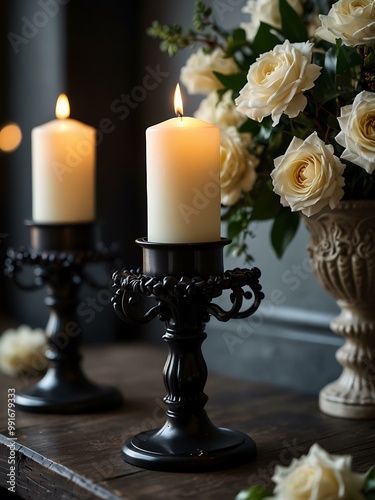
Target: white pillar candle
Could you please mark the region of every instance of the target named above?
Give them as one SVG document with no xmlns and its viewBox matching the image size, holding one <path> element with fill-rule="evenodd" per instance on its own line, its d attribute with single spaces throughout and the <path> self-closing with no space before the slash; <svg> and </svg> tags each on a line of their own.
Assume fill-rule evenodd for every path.
<svg viewBox="0 0 375 500">
<path fill-rule="evenodd" d="M 219 128 L 211 124 L 189 117 L 182 116 L 182 102 L 175 107 L 178 116 L 148 128 L 146 132 L 148 227 L 148 241 L 163 243 L 190 243 L 220 241 L 220 133 Z M 175 102 L 179 94 L 176 90 Z"/>
<path fill-rule="evenodd" d="M 35 223 L 69 223 L 90 222 L 95 219 L 95 143 L 96 137 L 94 128 L 76 120 L 69 118 L 69 103 L 65 95 L 60 95 L 56 105 L 56 119 L 37 127 L 32 130 L 32 218 Z"/>
</svg>

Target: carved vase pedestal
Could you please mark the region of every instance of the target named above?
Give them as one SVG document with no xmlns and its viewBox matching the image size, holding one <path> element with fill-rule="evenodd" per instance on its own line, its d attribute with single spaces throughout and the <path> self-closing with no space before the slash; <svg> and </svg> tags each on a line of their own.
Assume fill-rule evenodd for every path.
<svg viewBox="0 0 375 500">
<path fill-rule="evenodd" d="M 375 418 L 375 201 L 341 201 L 335 210 L 326 209 L 309 218 L 304 217 L 304 221 L 310 233 L 311 237 L 308 249 L 312 269 L 324 289 L 334 297 L 342 312 L 331 323 L 331 330 L 345 338 L 346 342 L 337 352 L 336 358 L 343 367 L 343 371 L 339 379 L 323 388 L 319 398 L 320 409 L 326 414 L 346 418 Z"/>
</svg>

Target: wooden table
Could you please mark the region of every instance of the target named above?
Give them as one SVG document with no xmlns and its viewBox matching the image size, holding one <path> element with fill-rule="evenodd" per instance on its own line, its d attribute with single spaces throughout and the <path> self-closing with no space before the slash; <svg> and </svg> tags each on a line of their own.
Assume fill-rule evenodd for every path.
<svg viewBox="0 0 375 500">
<path fill-rule="evenodd" d="M 245 465 L 223 471 L 204 473 L 172 473 L 144 470 L 125 463 L 119 455 L 120 446 L 126 438 L 142 430 L 160 426 L 164 420 L 162 399 L 165 393 L 162 378 L 162 371 L 167 351 L 148 345 L 126 344 L 118 346 L 85 349 L 84 370 L 95 381 L 117 386 L 124 393 L 125 405 L 117 410 L 93 414 L 67 415 L 48 415 L 27 413 L 17 410 L 16 419 L 17 456 L 16 471 L 16 492 L 23 498 L 90 499 L 182 499 L 186 498 L 205 499 L 233 499 L 238 491 L 250 484 L 258 483 L 271 485 L 270 479 L 276 464 L 289 464 L 293 457 L 306 453 L 312 443 L 317 442 L 330 452 L 350 454 L 354 455 L 353 468 L 358 471 L 364 471 L 375 462 L 375 427 L 373 421 L 344 420 L 326 416 L 319 412 L 316 397 L 247 381 L 231 379 L 210 374 L 205 388 L 209 398 L 206 408 L 211 419 L 217 425 L 231 427 L 249 434 L 258 445 L 258 458 Z M 10 450 L 6 414 L 8 388 L 19 388 L 23 384 L 18 380 L 3 376 L 0 380 L 0 486 L 7 488 L 8 459 Z"/>
</svg>

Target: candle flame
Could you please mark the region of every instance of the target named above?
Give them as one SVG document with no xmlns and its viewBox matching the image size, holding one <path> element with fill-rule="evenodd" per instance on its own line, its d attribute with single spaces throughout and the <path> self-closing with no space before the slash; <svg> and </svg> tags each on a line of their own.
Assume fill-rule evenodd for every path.
<svg viewBox="0 0 375 500">
<path fill-rule="evenodd" d="M 56 117 L 61 119 L 66 118 L 68 118 L 70 114 L 70 108 L 69 101 L 66 95 L 64 94 L 60 94 L 57 100 L 56 105 Z"/>
<path fill-rule="evenodd" d="M 177 116 L 182 117 L 183 115 L 183 105 L 181 93 L 179 84 L 177 83 L 174 96 L 174 109 Z"/>
</svg>

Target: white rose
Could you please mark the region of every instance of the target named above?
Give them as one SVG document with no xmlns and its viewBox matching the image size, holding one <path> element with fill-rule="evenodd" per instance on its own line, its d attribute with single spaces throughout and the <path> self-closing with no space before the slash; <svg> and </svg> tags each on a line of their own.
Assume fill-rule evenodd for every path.
<svg viewBox="0 0 375 500">
<path fill-rule="evenodd" d="M 342 159 L 347 160 L 363 168 L 370 174 L 375 170 L 375 94 L 367 91 L 363 91 L 355 97 L 352 105 L 348 105 L 341 108 L 341 115 L 338 119 L 341 130 L 335 139 L 341 145 L 346 148 L 341 156 Z"/>
<path fill-rule="evenodd" d="M 314 81 L 318 78 L 321 68 L 315 64 L 311 64 L 312 49 L 313 45 L 309 42 L 292 44 L 287 40 L 281 45 L 276 45 L 273 50 L 259 56 L 255 62 L 250 67 L 247 77 L 247 83 L 241 91 L 239 97 L 235 100 L 238 110 L 252 119 L 261 122 L 264 117 L 271 115 L 273 120 L 273 126 L 278 125 L 282 112 L 292 118 L 297 116 L 306 106 L 307 100 L 303 93 L 314 86 Z"/>
<path fill-rule="evenodd" d="M 342 176 L 345 167 L 333 153 L 333 146 L 324 144 L 315 131 L 304 141 L 298 138 L 293 138 L 285 154 L 273 160 L 275 167 L 271 174 L 274 190 L 281 198 L 282 205 L 290 207 L 292 211 L 300 211 L 307 216 L 314 215 L 327 205 L 332 209 L 336 207 L 343 195 L 344 178 Z"/>
<path fill-rule="evenodd" d="M 258 158 L 248 153 L 247 149 L 250 145 L 250 138 L 249 134 L 239 134 L 235 127 L 231 126 L 225 131 L 221 131 L 220 148 L 220 155 L 221 169 L 220 173 L 221 201 L 223 205 L 234 205 L 239 199 L 242 192 L 250 191 L 254 185 L 257 175 L 255 169 L 259 162 Z"/>
<path fill-rule="evenodd" d="M 216 77 L 213 72 L 215 71 L 224 74 L 238 73 L 238 68 L 235 62 L 232 58 L 226 58 L 223 51 L 218 48 L 210 53 L 205 53 L 201 47 L 197 52 L 191 55 L 188 59 L 185 66 L 181 70 L 180 75 L 180 79 L 190 94 L 208 94 L 213 91 L 224 87 Z"/>
<path fill-rule="evenodd" d="M 344 44 L 352 46 L 361 45 L 365 44 L 370 46 L 375 44 L 375 0 L 358 0 L 354 2 L 353 0 L 340 0 L 333 4 L 327 15 L 319 15 L 322 26 L 317 29 L 316 35 L 330 43 L 335 44 L 336 39 L 341 39 Z"/>
<path fill-rule="evenodd" d="M 197 110 L 194 114 L 196 118 L 213 124 L 224 130 L 231 126 L 239 127 L 246 119 L 236 108 L 232 99 L 232 91 L 225 92 L 220 101 L 217 91 L 212 92 L 205 98 L 201 102 Z"/>
<path fill-rule="evenodd" d="M 44 358 L 44 354 L 46 346 L 46 333 L 41 329 L 32 330 L 30 327 L 22 325 L 17 329 L 9 329 L 3 332 L 0 338 L 0 370 L 11 376 L 16 376 L 21 373 L 30 370 L 34 372 L 46 367 L 46 363 Z"/>
<path fill-rule="evenodd" d="M 298 459 L 294 459 L 289 467 L 276 466 L 275 472 L 272 479 L 276 484 L 275 491 L 276 495 L 272 497 L 272 500 L 318 500 L 322 499 L 333 500 L 364 500 L 364 496 L 360 493 L 367 474 L 360 474 L 352 472 L 351 467 L 352 456 L 348 455 L 330 455 L 315 443 L 310 449 L 307 455 Z"/>
<path fill-rule="evenodd" d="M 261 22 L 268 24 L 277 29 L 281 29 L 281 17 L 279 9 L 279 0 L 248 0 L 246 5 L 242 8 L 242 12 L 250 15 L 250 22 L 243 22 L 240 24 L 241 28 L 245 30 L 247 40 L 253 41 L 258 31 Z M 303 8 L 301 0 L 287 0 L 290 6 L 301 16 L 303 13 Z"/>
</svg>

